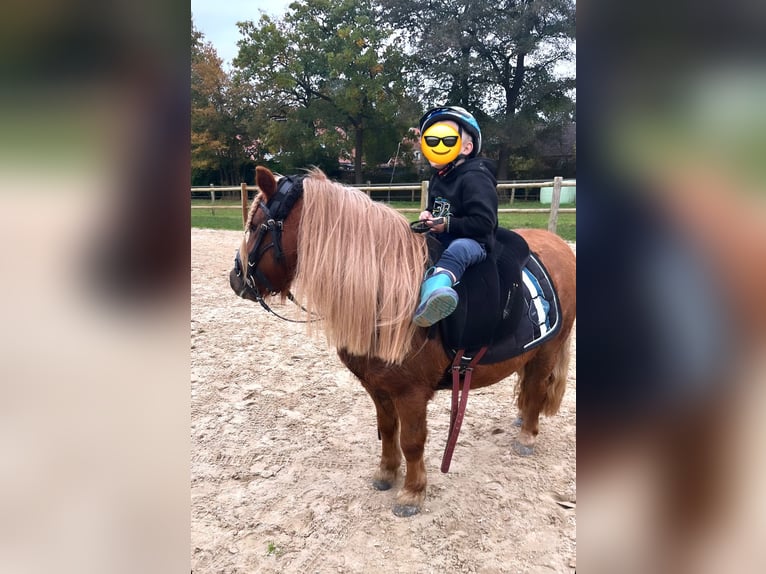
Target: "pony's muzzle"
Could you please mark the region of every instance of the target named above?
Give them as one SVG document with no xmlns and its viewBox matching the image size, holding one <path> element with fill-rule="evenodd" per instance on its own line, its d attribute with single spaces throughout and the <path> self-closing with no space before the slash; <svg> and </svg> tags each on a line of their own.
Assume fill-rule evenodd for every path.
<svg viewBox="0 0 766 574">
<path fill-rule="evenodd" d="M 242 263 L 239 256 L 239 250 L 237 250 L 234 262 L 234 267 L 231 271 L 229 276 L 230 282 L 230 286 L 237 295 L 242 298 L 256 299 L 253 297 L 246 297 L 249 291 L 248 287 L 249 287 L 243 267 Z"/>
<path fill-rule="evenodd" d="M 232 289 L 239 297 L 253 299 L 253 297 L 247 297 L 249 290 L 245 280 L 245 277 L 241 270 L 236 267 L 230 271 L 229 277 L 230 285 Z"/>
</svg>

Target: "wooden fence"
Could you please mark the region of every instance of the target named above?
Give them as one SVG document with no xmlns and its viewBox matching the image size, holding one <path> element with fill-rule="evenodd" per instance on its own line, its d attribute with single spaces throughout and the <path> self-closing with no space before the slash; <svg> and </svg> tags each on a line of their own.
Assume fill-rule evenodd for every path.
<svg viewBox="0 0 766 574">
<path fill-rule="evenodd" d="M 576 180 L 565 180 L 558 176 L 550 180 L 526 182 L 516 182 L 500 183 L 496 186 L 498 190 L 510 190 L 510 205 L 514 204 L 516 189 L 552 187 L 551 208 L 526 209 L 512 208 L 499 208 L 498 213 L 549 213 L 548 230 L 556 233 L 558 213 L 576 213 L 576 208 L 560 208 L 561 186 L 576 186 Z M 411 202 L 415 201 L 416 192 L 419 192 L 420 208 L 396 208 L 401 212 L 418 213 L 424 209 L 427 202 L 428 192 L 428 181 L 423 181 L 419 184 L 408 184 L 361 186 L 354 186 L 370 195 L 374 192 L 411 191 Z M 193 205 L 191 209 L 208 209 L 212 207 L 220 209 L 241 209 L 240 205 L 215 205 L 215 192 L 240 191 L 240 196 L 250 191 L 257 191 L 257 187 L 251 186 L 243 183 L 239 186 L 217 187 L 191 187 L 191 193 L 209 192 L 211 201 L 210 206 Z"/>
</svg>

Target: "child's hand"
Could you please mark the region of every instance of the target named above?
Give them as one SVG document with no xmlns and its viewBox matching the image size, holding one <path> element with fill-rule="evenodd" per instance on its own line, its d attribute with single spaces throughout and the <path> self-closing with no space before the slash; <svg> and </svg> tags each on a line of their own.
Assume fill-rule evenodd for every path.
<svg viewBox="0 0 766 574">
<path fill-rule="evenodd" d="M 443 233 L 446 229 L 446 224 L 444 218 L 440 217 L 441 218 L 432 219 L 428 221 L 427 226 L 431 227 L 431 231 L 435 233 Z"/>
<path fill-rule="evenodd" d="M 432 232 L 437 233 L 441 233 L 445 231 L 445 223 L 444 218 L 440 217 L 438 218 L 434 218 L 432 213 L 428 211 L 423 211 L 419 216 L 419 220 L 425 222 Z"/>
</svg>

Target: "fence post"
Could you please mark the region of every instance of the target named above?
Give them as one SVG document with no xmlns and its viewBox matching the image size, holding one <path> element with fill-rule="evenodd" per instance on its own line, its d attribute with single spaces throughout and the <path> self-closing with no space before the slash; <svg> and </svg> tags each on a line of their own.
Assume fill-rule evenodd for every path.
<svg viewBox="0 0 766 574">
<path fill-rule="evenodd" d="M 548 231 L 556 233 L 557 227 L 558 212 L 560 203 L 560 199 L 562 182 L 562 177 L 557 175 L 554 179 L 551 202 L 551 208 L 548 225 Z"/>
<path fill-rule="evenodd" d="M 421 212 L 425 210 L 427 206 L 428 202 L 428 195 L 429 181 L 424 179 L 421 183 L 421 187 L 420 204 Z"/>
<path fill-rule="evenodd" d="M 215 202 L 215 193 L 214 186 L 212 183 L 210 185 L 211 189 L 210 193 L 211 197 L 211 213 L 214 217 L 215 213 L 215 206 L 214 208 Z"/>
<path fill-rule="evenodd" d="M 242 182 L 241 185 L 241 203 L 242 209 L 243 223 L 245 226 L 247 221 L 248 207 L 248 200 L 247 183 Z"/>
</svg>

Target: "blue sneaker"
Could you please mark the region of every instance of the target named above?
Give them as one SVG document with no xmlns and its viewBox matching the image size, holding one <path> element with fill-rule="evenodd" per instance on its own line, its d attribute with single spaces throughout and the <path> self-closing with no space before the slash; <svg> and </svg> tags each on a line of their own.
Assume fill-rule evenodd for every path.
<svg viewBox="0 0 766 574">
<path fill-rule="evenodd" d="M 421 290 L 421 301 L 416 310 L 412 321 L 420 327 L 428 327 L 451 314 L 457 306 L 458 300 L 458 295 L 452 287 L 453 283 L 448 273 L 438 273 L 428 278 L 424 283 Z"/>
</svg>

